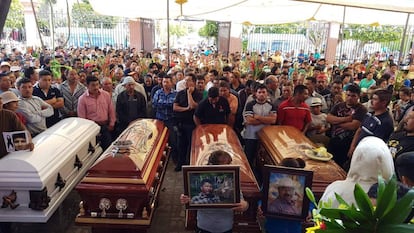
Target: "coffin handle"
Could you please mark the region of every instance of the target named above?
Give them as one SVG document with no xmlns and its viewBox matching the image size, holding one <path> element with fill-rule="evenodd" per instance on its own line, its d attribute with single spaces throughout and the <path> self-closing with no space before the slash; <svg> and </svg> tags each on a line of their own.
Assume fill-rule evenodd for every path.
<svg viewBox="0 0 414 233">
<path fill-rule="evenodd" d="M 18 207 L 20 205 L 17 203 L 15 203 L 17 198 L 17 194 L 13 189 L 10 194 L 2 197 L 3 201 L 1 208 L 6 208 L 10 206 L 11 209 L 14 209 Z"/>
<path fill-rule="evenodd" d="M 88 152 L 94 153 L 95 152 L 95 148 L 90 141 L 89 144 Z"/>
<path fill-rule="evenodd" d="M 149 197 L 154 197 L 155 193 L 155 188 L 153 187 L 151 187 L 149 191 Z"/>
<path fill-rule="evenodd" d="M 61 177 L 60 173 L 58 173 L 57 178 L 55 183 L 55 187 L 60 189 L 58 190 L 61 191 L 64 187 L 66 183 L 66 181 Z"/>
<path fill-rule="evenodd" d="M 82 168 L 83 164 L 81 160 L 79 159 L 78 155 L 76 155 L 74 164 L 74 168 L 76 168 L 77 166 L 78 170 L 81 168 Z"/>
<path fill-rule="evenodd" d="M 52 198 L 48 196 L 47 188 L 46 187 L 39 191 L 29 191 L 30 195 L 30 199 L 29 208 L 33 209 L 34 210 L 43 210 L 49 207 L 49 203 L 51 199 Z"/>
</svg>

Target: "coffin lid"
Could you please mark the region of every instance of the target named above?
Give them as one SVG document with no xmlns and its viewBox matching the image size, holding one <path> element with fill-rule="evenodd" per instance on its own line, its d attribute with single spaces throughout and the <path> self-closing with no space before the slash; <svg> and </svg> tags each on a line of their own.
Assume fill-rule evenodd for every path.
<svg viewBox="0 0 414 233">
<path fill-rule="evenodd" d="M 0 187 L 25 188 L 37 190 L 41 190 L 50 176 L 56 177 L 60 167 L 62 167 L 69 162 L 73 164 L 73 156 L 78 149 L 77 145 L 80 146 L 89 143 L 89 139 L 95 137 L 99 133 L 100 127 L 92 121 L 85 119 L 73 117 L 62 120 L 50 128 L 33 138 L 34 147 L 34 151 L 23 151 L 11 152 L 0 160 Z"/>
<path fill-rule="evenodd" d="M 232 161 L 231 165 L 240 165 L 240 180 L 242 184 L 250 184 L 258 190 L 257 182 L 255 177 L 250 168 L 250 166 L 247 161 L 247 158 L 243 151 L 237 136 L 233 130 L 228 125 L 218 124 L 208 124 L 199 126 L 193 131 L 192 156 L 191 165 L 207 165 L 209 157 L 213 151 L 220 150 L 226 151 L 232 157 Z"/>
<path fill-rule="evenodd" d="M 326 186 L 333 182 L 333 181 L 345 179 L 346 175 L 345 171 L 332 160 L 327 162 L 314 160 L 307 157 L 301 154 L 298 149 L 299 146 L 308 146 L 312 148 L 317 146 L 312 142 L 300 131 L 294 127 L 290 126 L 266 126 L 258 132 L 259 138 L 265 147 L 269 152 L 272 158 L 277 165 L 283 158 L 293 157 L 294 158 L 299 157 L 305 160 L 306 166 L 304 169 L 313 171 L 313 188 L 323 192 Z"/>
<path fill-rule="evenodd" d="M 111 145 L 95 163 L 90 169 L 87 176 L 82 182 L 131 183 L 145 183 L 154 164 L 157 155 L 163 149 L 162 144 L 167 136 L 168 130 L 161 121 L 153 119 L 140 119 L 131 123 Z"/>
</svg>

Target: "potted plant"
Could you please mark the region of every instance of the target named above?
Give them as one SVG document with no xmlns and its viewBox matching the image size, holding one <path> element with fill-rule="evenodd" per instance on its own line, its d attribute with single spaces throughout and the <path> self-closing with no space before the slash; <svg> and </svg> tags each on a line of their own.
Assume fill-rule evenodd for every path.
<svg viewBox="0 0 414 233">
<path fill-rule="evenodd" d="M 412 210 L 414 202 L 414 188 L 410 189 L 403 197 L 397 200 L 397 182 L 395 176 L 386 183 L 381 176 L 378 180 L 377 199 L 376 206 L 373 205 L 370 199 L 358 183 L 354 189 L 354 196 L 356 201 L 356 205 L 347 203 L 342 197 L 336 194 L 336 199 L 340 204 L 339 208 L 331 208 L 331 203 L 316 203 L 315 197 L 310 189 L 306 187 L 306 193 L 311 202 L 318 208 L 314 210 L 314 218 L 317 224 L 313 227 L 307 228 L 307 233 L 319 232 L 328 233 L 414 233 L 414 224 L 408 224 L 404 223 Z"/>
</svg>

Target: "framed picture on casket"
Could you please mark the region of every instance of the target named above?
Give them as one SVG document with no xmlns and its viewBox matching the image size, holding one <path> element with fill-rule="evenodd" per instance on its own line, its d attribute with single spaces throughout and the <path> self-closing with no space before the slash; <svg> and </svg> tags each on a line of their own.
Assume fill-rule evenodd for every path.
<svg viewBox="0 0 414 233">
<path fill-rule="evenodd" d="M 240 170 L 240 166 L 222 165 L 215 165 L 211 166 L 183 166 L 184 188 L 184 194 L 189 196 L 190 200 L 186 207 L 188 209 L 219 208 L 231 208 L 240 202 L 240 180 L 239 176 Z"/>
<path fill-rule="evenodd" d="M 28 150 L 29 148 L 28 144 L 30 143 L 29 139 L 29 135 L 28 131 L 15 131 L 11 132 L 3 132 L 4 144 L 5 142 L 7 152 L 13 152 L 17 151 Z"/>
<path fill-rule="evenodd" d="M 306 196 L 305 189 L 307 187 L 311 187 L 312 184 L 313 172 L 311 171 L 300 169 L 266 165 L 265 164 L 263 178 L 263 204 L 262 206 L 263 214 L 268 217 L 280 218 L 303 221 L 307 217 L 309 208 L 309 200 Z"/>
</svg>

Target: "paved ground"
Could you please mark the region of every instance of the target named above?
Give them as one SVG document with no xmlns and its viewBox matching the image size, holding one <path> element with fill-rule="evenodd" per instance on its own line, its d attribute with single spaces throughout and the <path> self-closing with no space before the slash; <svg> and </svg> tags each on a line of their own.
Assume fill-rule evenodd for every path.
<svg viewBox="0 0 414 233">
<path fill-rule="evenodd" d="M 167 167 L 167 169 L 161 189 L 158 207 L 156 210 L 152 225 L 148 232 L 149 233 L 188 233 L 194 231 L 186 231 L 184 226 L 185 222 L 185 208 L 179 203 L 179 197 L 183 190 L 182 172 L 174 172 L 174 164 L 170 161 Z M 11 227 L 11 233 L 91 233 L 92 231 L 90 227 L 76 226 L 74 221 L 75 217 L 79 210 L 78 205 L 80 199 L 76 191 L 72 191 L 59 209 L 55 213 L 47 223 L 13 223 Z"/>
</svg>

